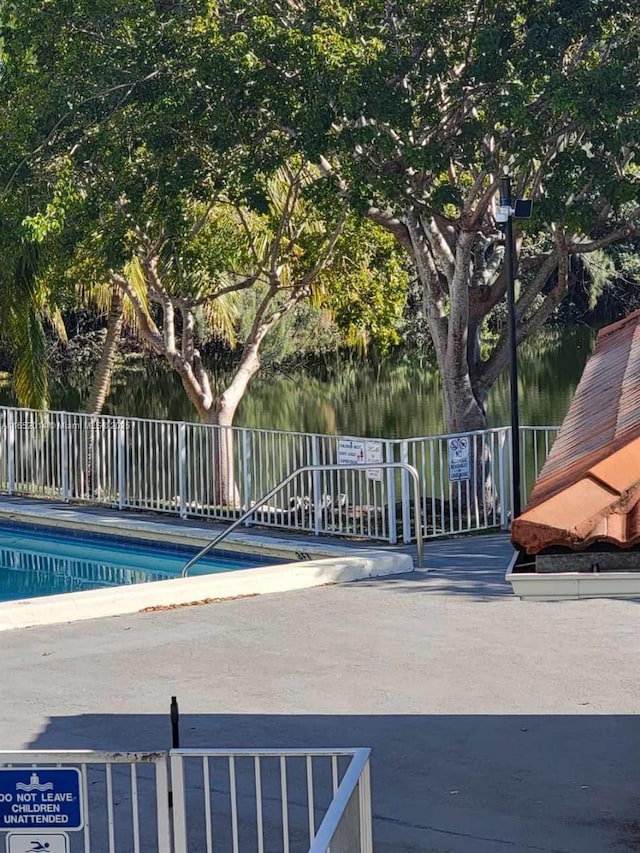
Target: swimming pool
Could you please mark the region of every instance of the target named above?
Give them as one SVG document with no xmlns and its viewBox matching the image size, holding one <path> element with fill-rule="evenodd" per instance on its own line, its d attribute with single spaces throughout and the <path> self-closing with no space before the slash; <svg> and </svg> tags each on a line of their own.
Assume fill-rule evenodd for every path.
<svg viewBox="0 0 640 853">
<path fill-rule="evenodd" d="M 104 534 L 91 534 L 18 523 L 0 525 L 0 603 L 100 588 L 131 585 L 180 577 L 182 567 L 196 553 L 196 549 L 170 543 L 158 545 L 146 541 Z M 195 576 L 225 573 L 268 565 L 283 564 L 284 560 L 221 550 L 216 550 L 195 566 L 191 574 Z"/>
</svg>

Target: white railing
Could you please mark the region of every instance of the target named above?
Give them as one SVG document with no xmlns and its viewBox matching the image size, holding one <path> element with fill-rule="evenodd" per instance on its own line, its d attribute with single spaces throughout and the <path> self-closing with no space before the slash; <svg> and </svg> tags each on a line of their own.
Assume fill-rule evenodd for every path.
<svg viewBox="0 0 640 853">
<path fill-rule="evenodd" d="M 421 476 L 421 520 L 426 538 L 505 526 L 511 509 L 509 427 L 469 433 L 470 477 L 463 481 L 451 481 L 449 475 L 449 435 L 398 440 L 349 437 L 243 428 L 226 428 L 201 424 L 0 407 L 0 492 L 78 501 L 124 509 L 138 509 L 224 521 L 232 521 L 297 467 L 341 464 L 348 443 L 365 458 L 361 470 L 310 472 L 288 485 L 273 504 L 256 511 L 253 523 L 319 534 L 345 535 L 396 542 L 399 534 L 406 543 L 412 541 L 416 523 L 411 511 L 411 492 L 407 475 L 375 468 L 375 463 L 405 462 L 415 466 Z M 521 432 L 524 500 L 548 453 L 558 427 L 522 427 Z"/>
<path fill-rule="evenodd" d="M 372 853 L 372 831 L 369 748 L 334 750 L 264 750 L 184 749 L 171 751 L 171 775 L 173 790 L 173 821 L 176 853 L 212 853 L 215 849 L 236 852 L 248 849 L 264 853 L 265 849 L 281 850 L 287 853 L 341 853 Z"/>
<path fill-rule="evenodd" d="M 273 749 L 203 750 L 187 749 L 147 753 L 73 751 L 13 751 L 0 753 L 0 849 L 15 849 L 6 838 L 17 832 L 24 839 L 49 837 L 52 842 L 67 833 L 66 849 L 73 853 L 97 851 L 112 853 L 200 853 L 278 850 L 289 853 L 372 853 L 372 827 L 369 748 L 347 749 Z"/>
<path fill-rule="evenodd" d="M 64 751 L 0 751 L 0 772 L 8 769 L 23 770 L 27 781 L 40 771 L 76 768 L 79 772 L 79 790 L 80 804 L 71 801 L 69 808 L 81 815 L 80 828 L 62 822 L 65 816 L 64 806 L 58 806 L 58 814 L 51 803 L 38 803 L 38 789 L 28 795 L 29 803 L 17 802 L 18 798 L 28 799 L 24 794 L 8 790 L 10 784 L 2 784 L 4 801 L 0 807 L 0 836 L 4 833 L 31 831 L 35 835 L 41 830 L 49 832 L 60 831 L 82 840 L 78 846 L 72 841 L 72 851 L 81 849 L 86 853 L 106 850 L 110 853 L 123 850 L 150 853 L 168 853 L 172 848 L 169 802 L 168 760 L 166 752 L 140 753 L 115 753 L 78 750 Z M 64 794 L 75 799 L 76 792 L 67 787 Z M 59 822 L 48 824 L 40 822 L 48 817 Z M 30 821 L 26 825 L 11 820 Z"/>
</svg>

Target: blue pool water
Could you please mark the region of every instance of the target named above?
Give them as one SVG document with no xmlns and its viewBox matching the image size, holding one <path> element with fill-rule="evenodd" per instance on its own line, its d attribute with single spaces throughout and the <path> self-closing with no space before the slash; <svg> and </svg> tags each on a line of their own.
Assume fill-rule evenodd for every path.
<svg viewBox="0 0 640 853">
<path fill-rule="evenodd" d="M 0 525 L 0 602 L 86 590 L 101 587 L 125 585 L 180 577 L 183 565 L 196 553 L 196 549 L 175 545 L 171 543 L 155 544 L 140 540 L 102 534 L 80 534 L 64 530 L 12 523 Z M 216 549 L 190 571 L 190 576 L 227 572 L 282 562 L 277 559 L 222 551 Z"/>
</svg>

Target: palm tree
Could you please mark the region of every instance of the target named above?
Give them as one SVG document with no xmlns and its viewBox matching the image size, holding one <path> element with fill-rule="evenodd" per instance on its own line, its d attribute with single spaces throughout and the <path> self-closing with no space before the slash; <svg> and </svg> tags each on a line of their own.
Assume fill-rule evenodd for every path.
<svg viewBox="0 0 640 853">
<path fill-rule="evenodd" d="M 42 273 L 43 264 L 40 248 L 37 244 L 22 242 L 15 251 L 13 261 L 7 261 L 0 276 L 0 310 L 4 319 L 1 328 L 0 337 L 13 354 L 14 364 L 12 380 L 14 392 L 19 405 L 37 409 L 47 408 L 49 393 L 46 353 L 45 324 L 49 325 L 64 339 L 66 334 L 59 306 Z"/>
</svg>

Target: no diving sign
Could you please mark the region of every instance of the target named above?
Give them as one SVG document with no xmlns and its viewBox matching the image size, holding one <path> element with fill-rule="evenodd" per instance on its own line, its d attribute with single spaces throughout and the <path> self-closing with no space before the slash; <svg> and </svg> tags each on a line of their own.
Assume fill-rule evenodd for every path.
<svg viewBox="0 0 640 853">
<path fill-rule="evenodd" d="M 8 768 L 0 768 L 0 830 L 37 831 L 35 833 L 64 830 L 80 830 L 83 826 L 83 822 L 80 771 L 76 768 L 55 768 L 37 767 L 24 769 Z M 52 846 L 34 849 L 54 853 Z"/>
<path fill-rule="evenodd" d="M 450 481 L 460 481 L 469 480 L 471 476 L 470 455 L 470 441 L 469 436 L 463 435 L 448 439 L 448 449 L 449 477 Z"/>
</svg>

